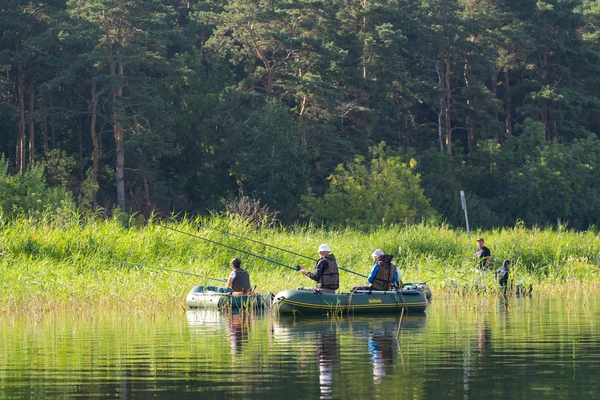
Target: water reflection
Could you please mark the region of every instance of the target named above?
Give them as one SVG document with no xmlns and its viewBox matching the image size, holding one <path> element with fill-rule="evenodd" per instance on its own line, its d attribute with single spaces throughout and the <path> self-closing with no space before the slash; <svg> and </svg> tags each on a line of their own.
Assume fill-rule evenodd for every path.
<svg viewBox="0 0 600 400">
<path fill-rule="evenodd" d="M 229 316 L 229 334 L 231 346 L 231 354 L 233 355 L 240 354 L 242 350 L 243 344 L 248 341 L 248 336 L 249 330 L 251 323 L 252 313 L 246 313 L 243 312 L 239 313 L 234 313 Z"/>
<path fill-rule="evenodd" d="M 193 309 L 186 311 L 186 317 L 189 325 L 193 331 L 201 332 L 205 335 L 207 331 L 221 331 L 226 330 L 229 338 L 231 355 L 237 355 L 241 354 L 245 343 L 249 341 L 249 333 L 255 319 L 262 315 L 251 312 L 247 312 L 243 311 L 230 313 L 226 313 L 210 310 Z"/>
<path fill-rule="evenodd" d="M 387 325 L 382 328 L 376 329 L 369 333 L 368 346 L 373 366 L 373 382 L 376 384 L 380 384 L 385 376 L 393 370 L 399 351 L 399 343 L 396 336 L 397 328 Z"/>
<path fill-rule="evenodd" d="M 380 316 L 336 319 L 308 318 L 281 317 L 274 322 L 273 334 L 276 341 L 283 344 L 298 342 L 316 344 L 316 368 L 319 378 L 319 398 L 328 399 L 339 396 L 337 394 L 348 379 L 343 373 L 367 369 L 372 386 L 381 384 L 386 376 L 394 374 L 400 358 L 401 350 L 399 338 L 406 334 L 405 340 L 411 341 L 411 334 L 424 331 L 427 316 L 404 317 L 401 322 L 398 316 Z M 310 368 L 311 363 L 303 352 L 300 362 L 302 371 Z M 342 361 L 342 355 L 351 357 L 351 363 Z M 344 342 L 341 338 L 347 338 Z"/>
<path fill-rule="evenodd" d="M 340 363 L 340 346 L 337 331 L 337 325 L 333 325 L 333 329 L 318 330 L 316 334 L 317 338 L 317 349 L 319 372 L 320 398 L 323 399 L 332 399 L 333 372 L 335 367 L 339 367 Z"/>
<path fill-rule="evenodd" d="M 597 398 L 600 391 L 600 332 L 597 328 L 600 314 L 600 296 L 509 297 L 510 304 L 500 297 L 485 296 L 478 304 L 451 300 L 435 301 L 423 317 L 404 316 L 399 327 L 399 316 L 382 316 L 333 319 L 278 319 L 269 314 L 241 315 L 198 310 L 182 313 L 180 307 L 158 311 L 151 309 L 88 310 L 68 313 L 16 314 L 0 313 L 0 398 L 147 398 L 164 399 L 283 398 L 287 400 L 365 398 L 455 399 L 524 398 L 528 400 Z"/>
</svg>

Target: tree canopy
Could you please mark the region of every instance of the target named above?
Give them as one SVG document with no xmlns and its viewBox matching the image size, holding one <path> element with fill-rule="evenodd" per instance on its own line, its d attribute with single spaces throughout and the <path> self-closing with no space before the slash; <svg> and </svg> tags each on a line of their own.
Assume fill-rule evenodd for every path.
<svg viewBox="0 0 600 400">
<path fill-rule="evenodd" d="M 14 1 L 0 4 L 0 150 L 7 161 L 6 178 L 42 167 L 48 186 L 68 191 L 80 209 L 133 212 L 142 214 L 205 213 L 247 195 L 272 209 L 284 223 L 307 222 L 366 224 L 434 219 L 458 226 L 465 224 L 458 191 L 466 191 L 470 224 L 484 228 L 511 225 L 520 220 L 529 226 L 567 224 L 581 230 L 596 225 L 600 215 L 597 199 L 600 192 L 598 142 L 600 131 L 600 13 L 597 0 L 464 1 L 434 0 L 227 0 L 223 1 L 101 0 Z"/>
</svg>

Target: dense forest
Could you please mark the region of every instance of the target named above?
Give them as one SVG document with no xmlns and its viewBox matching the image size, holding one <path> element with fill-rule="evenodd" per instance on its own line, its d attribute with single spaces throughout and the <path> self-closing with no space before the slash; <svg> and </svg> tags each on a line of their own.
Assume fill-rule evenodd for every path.
<svg viewBox="0 0 600 400">
<path fill-rule="evenodd" d="M 600 221 L 600 3 L 596 0 L 50 0 L 3 0 L 0 6 L 0 164 L 0 204 L 4 217 L 69 205 L 85 212 L 120 210 L 141 214 L 201 213 L 244 206 L 273 213 L 284 223 L 310 220 L 332 224 L 439 221 L 465 226 L 459 191 L 465 191 L 471 225 L 484 228 L 515 225 L 563 225 L 586 230 Z"/>
</svg>

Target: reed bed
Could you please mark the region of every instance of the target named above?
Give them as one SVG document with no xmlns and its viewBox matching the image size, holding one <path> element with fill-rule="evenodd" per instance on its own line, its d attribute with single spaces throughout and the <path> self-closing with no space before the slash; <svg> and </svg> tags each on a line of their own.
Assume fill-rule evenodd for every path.
<svg viewBox="0 0 600 400">
<path fill-rule="evenodd" d="M 394 256 L 403 274 L 403 282 L 427 282 L 436 298 L 458 298 L 465 304 L 480 302 L 482 297 L 498 295 L 493 272 L 506 258 L 512 260 L 510 294 L 520 284 L 527 288 L 532 285 L 534 295 L 565 294 L 574 290 L 585 293 L 597 290 L 600 282 L 600 239 L 595 232 L 577 232 L 566 229 L 528 229 L 521 227 L 483 232 L 473 232 L 470 239 L 463 231 L 444 226 L 420 225 L 379 227 L 368 231 L 356 229 L 329 229 L 313 226 L 256 228 L 243 220 L 215 215 L 207 217 L 166 222 L 153 220 L 138 225 L 134 219 L 128 221 L 89 219 L 74 214 L 60 219 L 20 219 L 4 223 L 0 245 L 0 311 L 9 309 L 50 310 L 54 308 L 100 306 L 109 307 L 184 304 L 183 300 L 191 287 L 198 285 L 219 285 L 210 279 L 165 270 L 174 270 L 225 280 L 230 272 L 228 264 L 231 258 L 240 257 L 258 291 L 276 293 L 281 290 L 302 286 L 314 286 L 313 282 L 292 269 L 300 264 L 313 270 L 319 244 L 326 243 L 331 246 L 340 267 L 367 276 L 372 266 L 370 254 L 377 247 Z M 492 253 L 491 271 L 485 275 L 477 270 L 473 254 L 478 236 L 483 236 Z M 341 291 L 366 283 L 366 278 L 341 270 Z M 198 238 L 165 228 L 164 226 L 204 238 Z M 273 264 L 271 259 L 289 267 Z M 306 256 L 295 255 L 282 249 Z"/>
</svg>

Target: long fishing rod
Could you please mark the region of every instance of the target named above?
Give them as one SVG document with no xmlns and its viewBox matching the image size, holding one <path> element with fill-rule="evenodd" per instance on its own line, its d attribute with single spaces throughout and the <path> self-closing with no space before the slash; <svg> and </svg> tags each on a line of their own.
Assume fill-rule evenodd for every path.
<svg viewBox="0 0 600 400">
<path fill-rule="evenodd" d="M 238 251 L 251 256 L 262 259 L 281 266 L 297 271 L 299 270 L 299 267 L 295 267 L 289 266 L 283 263 L 255 254 L 245 250 L 240 249 L 202 237 L 201 236 L 182 231 L 162 225 L 159 225 L 167 229 L 180 233 L 193 237 L 203 240 L 207 242 L 219 245 L 233 250 Z"/>
<path fill-rule="evenodd" d="M 128 262 L 120 260 L 111 260 L 111 262 L 116 263 L 125 264 L 129 265 L 149 268 L 179 273 L 187 275 L 199 277 L 211 280 L 222 282 L 228 282 L 224 279 L 220 279 L 202 275 L 179 270 L 169 269 L 162 267 L 158 267 L 137 263 Z"/>
<path fill-rule="evenodd" d="M 268 247 L 272 248 L 292 254 L 310 260 L 314 262 L 318 261 L 317 259 L 285 249 L 249 238 L 239 235 L 214 228 L 203 225 L 203 227 L 210 229 L 223 234 L 230 235 L 236 237 L 256 243 Z"/>
<path fill-rule="evenodd" d="M 208 239 L 192 234 L 172 228 L 162 225 L 162 227 L 181 233 L 207 241 L 216 244 L 220 245 L 257 257 L 295 270 L 299 270 L 299 267 L 291 267 L 273 260 L 242 250 Z M 319 260 L 307 256 L 296 253 L 274 246 L 270 245 L 251 239 L 240 236 L 241 235 L 231 234 L 231 235 L 254 242 L 270 247 L 280 250 L 306 258 L 315 262 Z M 368 278 L 368 276 L 338 266 L 338 269 L 360 276 L 364 278 Z M 227 233 L 221 231 L 214 229 L 217 231 L 223 233 Z"/>
<path fill-rule="evenodd" d="M 310 260 L 314 262 L 319 261 L 315 258 L 311 257 L 301 254 L 285 249 L 272 245 L 265 243 L 249 238 L 243 236 L 228 232 L 219 230 L 215 228 L 204 226 L 205 228 L 211 229 L 220 233 L 230 235 L 236 237 L 256 243 L 261 245 L 279 250 Z M 368 276 L 349 270 L 348 270 L 338 266 L 338 269 L 366 278 Z"/>
</svg>

